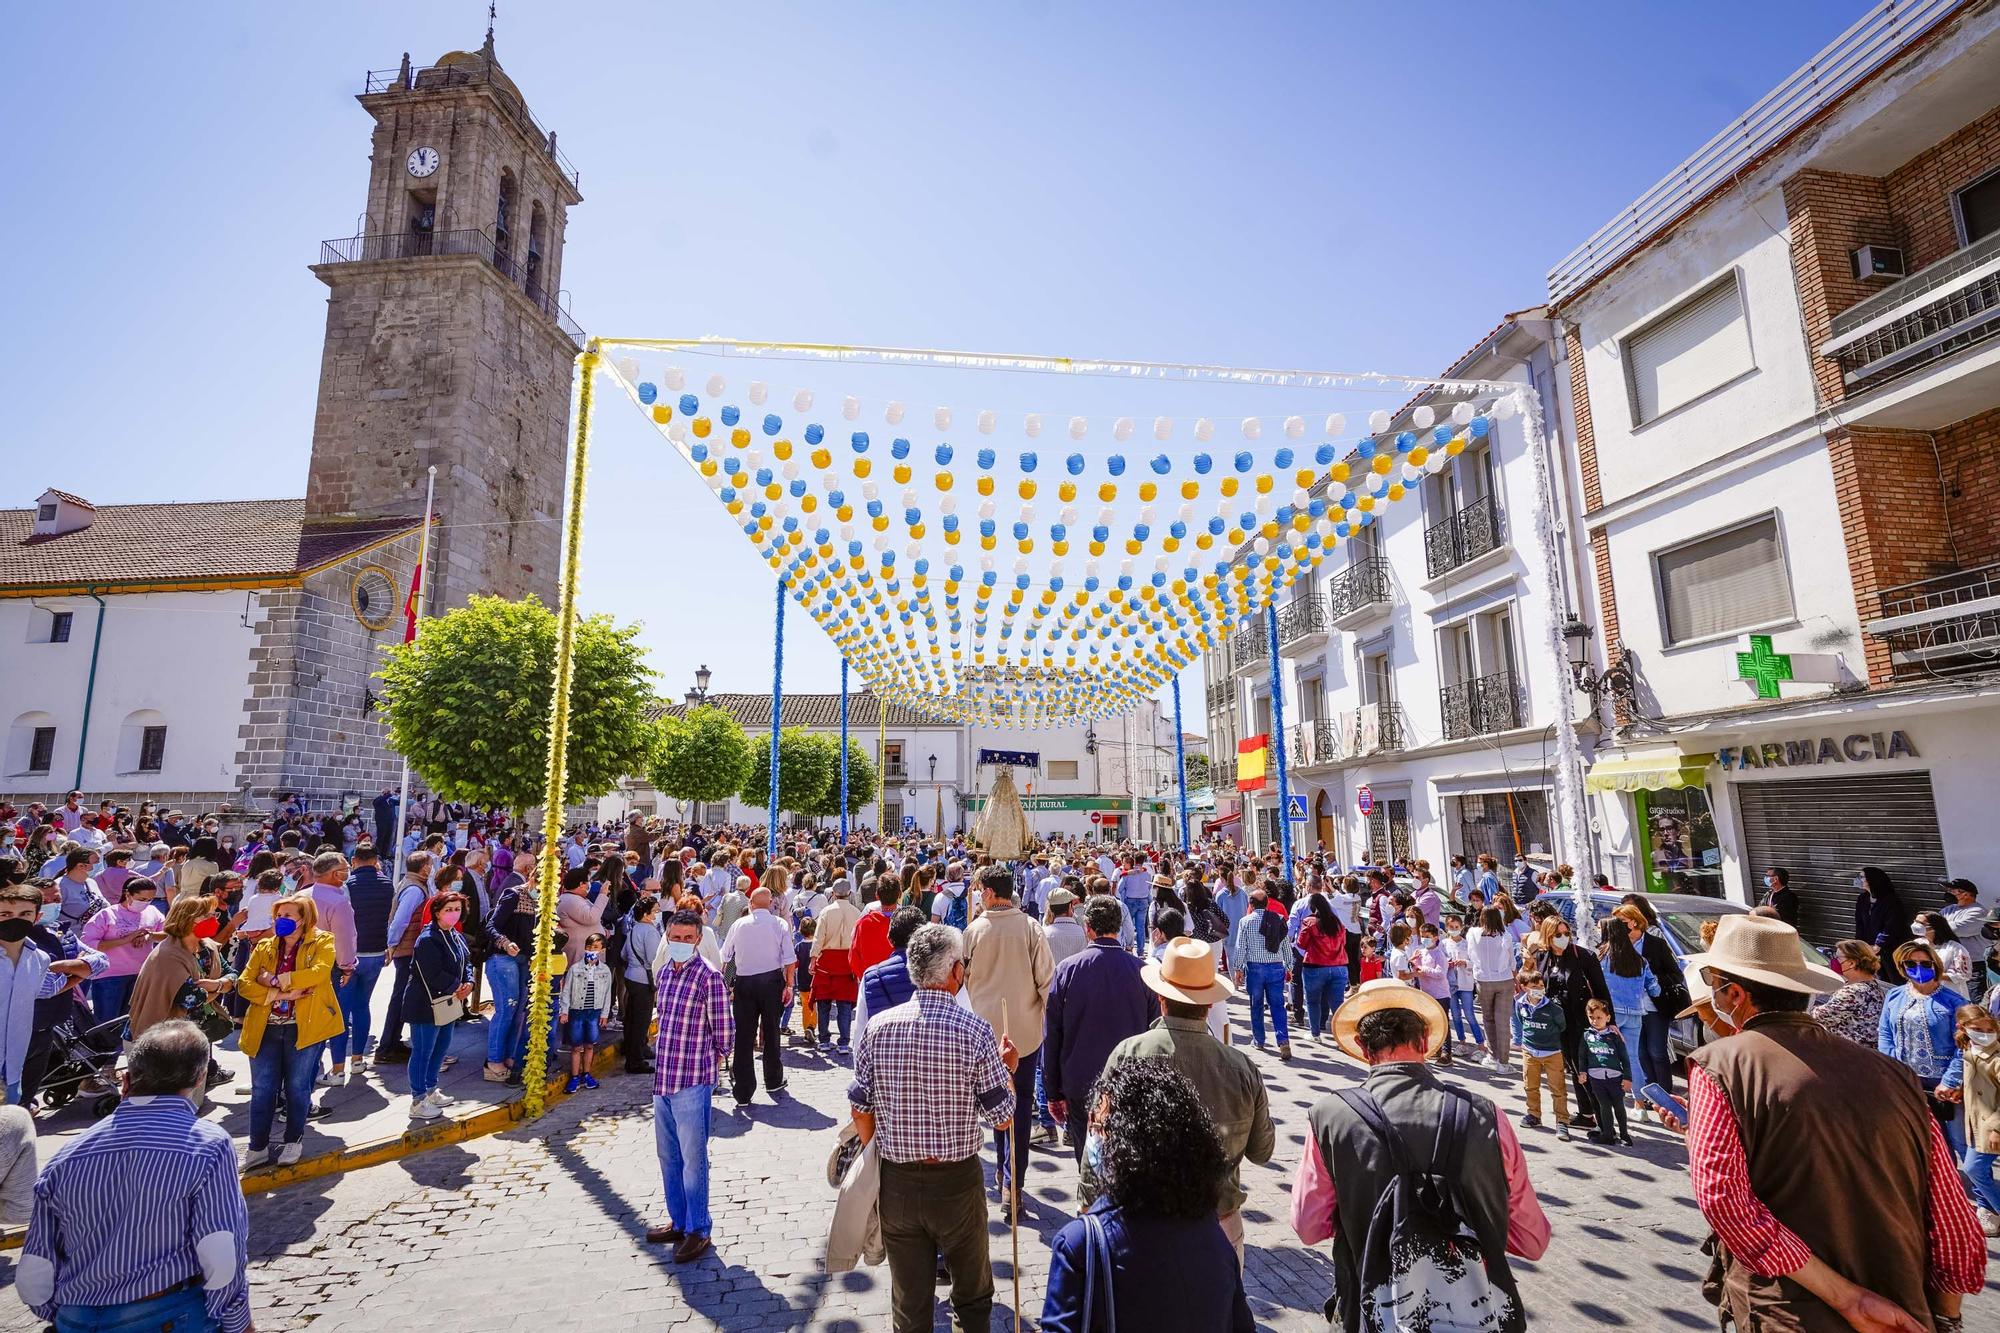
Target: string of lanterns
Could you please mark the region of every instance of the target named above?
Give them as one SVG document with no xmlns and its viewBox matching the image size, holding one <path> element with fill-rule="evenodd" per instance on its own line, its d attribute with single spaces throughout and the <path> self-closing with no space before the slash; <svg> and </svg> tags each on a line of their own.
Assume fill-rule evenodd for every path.
<svg viewBox="0 0 2000 1333">
<path fill-rule="evenodd" d="M 1194 419 L 1025 415 L 1003 428 L 998 411 L 933 407 L 926 418 L 899 400 L 881 405 L 879 434 L 853 394 L 816 415 L 814 392 L 801 388 L 774 403 L 770 384 L 753 380 L 732 397 L 727 378 L 613 353 L 608 371 L 700 476 L 742 532 L 878 696 L 951 720 L 1034 726 L 1122 714 L 1285 592 L 1335 549 L 1519 408 L 1511 394 L 1412 407 L 1402 429 L 1386 409 L 1369 413 L 1365 431 L 1350 439 L 1344 414 L 1243 418 L 1226 432 L 1212 417 Z M 1178 456 L 1166 450 L 1185 430 L 1196 449 Z M 1018 431 L 1020 445 L 1003 454 L 991 439 Z M 1217 444 L 1217 435 L 1234 432 L 1241 444 Z M 1127 450 L 1143 433 L 1153 443 Z"/>
</svg>

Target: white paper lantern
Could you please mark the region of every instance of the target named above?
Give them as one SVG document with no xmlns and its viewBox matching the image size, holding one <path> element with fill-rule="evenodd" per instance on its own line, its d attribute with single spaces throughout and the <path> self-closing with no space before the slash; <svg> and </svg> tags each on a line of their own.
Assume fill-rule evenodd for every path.
<svg viewBox="0 0 2000 1333">
<path fill-rule="evenodd" d="M 980 412 L 977 419 L 977 429 L 982 434 L 991 435 L 995 430 L 997 423 L 997 413 L 991 409 L 987 409 Z"/>
<path fill-rule="evenodd" d="M 1429 454 L 1424 465 L 1425 472 L 1430 475 L 1437 475 L 1448 465 L 1449 456 L 1441 452 Z"/>
<path fill-rule="evenodd" d="M 990 571 L 995 568 L 995 561 L 992 555 L 989 554 L 981 558 L 981 568 L 982 572 Z"/>
<path fill-rule="evenodd" d="M 1035 510 L 1033 505 L 1023 505 L 1020 512 L 1020 522 L 1032 524 L 1035 520 Z"/>
<path fill-rule="evenodd" d="M 1426 403 L 1415 408 L 1412 414 L 1412 421 L 1415 427 L 1420 430 L 1429 428 L 1435 422 L 1435 411 Z"/>
<path fill-rule="evenodd" d="M 1189 523 L 1192 519 L 1195 507 L 1190 503 L 1183 503 L 1177 511 L 1177 519 L 1184 524 Z"/>
<path fill-rule="evenodd" d="M 1113 430 L 1114 439 L 1121 443 L 1130 439 L 1134 430 L 1134 421 L 1128 417 L 1121 417 L 1116 420 Z"/>
<path fill-rule="evenodd" d="M 854 421 L 859 417 L 861 405 L 857 397 L 850 395 L 843 398 L 841 410 L 843 418 L 849 421 Z"/>
<path fill-rule="evenodd" d="M 954 495 L 948 494 L 941 496 L 938 502 L 939 510 L 942 515 L 951 515 L 956 512 L 957 500 Z"/>
<path fill-rule="evenodd" d="M 1156 417 L 1153 426 L 1154 439 L 1165 442 L 1171 438 L 1173 430 L 1173 423 L 1171 418 L 1164 416 Z"/>
<path fill-rule="evenodd" d="M 800 389 L 794 394 L 793 401 L 794 410 L 802 413 L 810 410 L 814 400 L 812 392 L 806 389 Z"/>
<path fill-rule="evenodd" d="M 1512 420 L 1518 413 L 1521 407 L 1517 395 L 1510 395 L 1499 400 L 1494 406 L 1493 413 L 1496 418 L 1503 421 Z"/>
<path fill-rule="evenodd" d="M 1369 429 L 1371 434 L 1380 434 L 1389 428 L 1392 419 L 1389 411 L 1378 409 L 1371 412 L 1369 419 Z"/>
<path fill-rule="evenodd" d="M 753 473 L 762 465 L 762 456 L 760 451 L 752 449 L 746 452 L 744 456 L 744 461 L 746 472 Z"/>
<path fill-rule="evenodd" d="M 662 376 L 662 382 L 668 389 L 677 393 L 684 387 L 685 379 L 683 370 L 678 367 L 669 367 Z"/>
<path fill-rule="evenodd" d="M 1344 432 L 1346 425 L 1344 414 L 1336 412 L 1328 415 L 1325 420 L 1324 433 L 1330 437 L 1337 436 Z"/>
<path fill-rule="evenodd" d="M 1309 492 L 1305 489 L 1300 488 L 1293 490 L 1292 501 L 1294 507 L 1301 510 L 1305 509 L 1309 506 L 1311 499 Z"/>
<path fill-rule="evenodd" d="M 1261 434 L 1261 421 L 1255 417 L 1245 417 L 1241 423 L 1241 432 L 1244 438 L 1250 440 L 1258 439 Z"/>
<path fill-rule="evenodd" d="M 993 518 L 996 511 L 995 503 L 990 499 L 981 501 L 978 511 L 978 516 L 983 520 Z"/>
<path fill-rule="evenodd" d="M 899 401 L 891 401 L 885 411 L 885 421 L 892 426 L 900 424 L 904 420 L 906 413 L 906 405 Z"/>
<path fill-rule="evenodd" d="M 889 545 L 889 540 L 886 534 L 875 536 L 873 543 L 873 547 L 878 553 L 887 550 Z"/>
<path fill-rule="evenodd" d="M 840 525 L 839 532 L 842 542 L 850 542 L 854 539 L 855 531 L 852 523 Z"/>
<path fill-rule="evenodd" d="M 1268 517 L 1272 511 L 1273 507 L 1272 498 L 1269 493 L 1258 494 L 1253 508 L 1259 517 Z"/>
<path fill-rule="evenodd" d="M 1072 416 L 1068 423 L 1068 432 L 1071 438 L 1077 440 L 1083 439 L 1087 433 L 1088 427 L 1087 417 L 1079 416 Z"/>
<path fill-rule="evenodd" d="M 787 480 L 794 480 L 799 476 L 800 468 L 796 458 L 785 462 L 782 473 Z"/>
<path fill-rule="evenodd" d="M 1286 418 L 1284 425 L 1284 431 L 1287 437 L 1294 439 L 1302 438 L 1305 432 L 1305 422 L 1301 416 L 1294 415 Z"/>
<path fill-rule="evenodd" d="M 901 494 L 900 500 L 903 507 L 906 508 L 914 507 L 917 503 L 917 497 L 914 489 L 905 489 Z"/>
<path fill-rule="evenodd" d="M 873 480 L 865 481 L 862 488 L 864 499 L 868 501 L 873 501 L 877 499 L 879 494 L 877 485 Z"/>
<path fill-rule="evenodd" d="M 1260 535 L 1253 540 L 1252 548 L 1255 553 L 1260 556 L 1268 555 L 1271 548 L 1268 540 Z"/>
<path fill-rule="evenodd" d="M 1451 412 L 1451 422 L 1460 425 L 1468 424 L 1474 416 L 1474 410 L 1470 402 L 1462 401 L 1454 405 Z"/>
<path fill-rule="evenodd" d="M 1031 438 L 1038 437 L 1043 429 L 1042 417 L 1038 414 L 1031 413 L 1026 415 L 1023 428 L 1026 435 Z"/>
<path fill-rule="evenodd" d="M 1194 430 L 1197 441 L 1207 442 L 1212 439 L 1214 432 L 1214 424 L 1212 420 L 1204 417 L 1197 420 Z"/>
<path fill-rule="evenodd" d="M 952 415 L 950 407 L 940 406 L 934 410 L 934 424 L 936 429 L 940 431 L 946 431 L 950 429 Z"/>
</svg>

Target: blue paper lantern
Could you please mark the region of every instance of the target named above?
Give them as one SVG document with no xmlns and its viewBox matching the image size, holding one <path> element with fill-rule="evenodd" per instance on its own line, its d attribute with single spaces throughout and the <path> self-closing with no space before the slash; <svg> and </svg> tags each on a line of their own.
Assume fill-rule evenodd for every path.
<svg viewBox="0 0 2000 1333">
<path fill-rule="evenodd" d="M 725 427 L 735 427 L 740 420 L 740 410 L 734 405 L 724 405 L 719 414 L 720 420 Z"/>
<path fill-rule="evenodd" d="M 914 527 L 922 523 L 922 513 L 919 508 L 912 506 L 905 509 L 904 515 L 905 526 Z"/>
<path fill-rule="evenodd" d="M 1206 453 L 1197 453 L 1192 460 L 1192 464 L 1197 475 L 1205 475 L 1211 471 L 1213 464 L 1212 458 Z"/>
<path fill-rule="evenodd" d="M 1319 465 L 1324 466 L 1331 464 L 1335 459 L 1337 452 L 1335 447 L 1331 443 L 1320 445 L 1315 452 L 1315 460 Z"/>
<path fill-rule="evenodd" d="M 775 436 L 780 432 L 783 424 L 781 418 L 775 414 L 766 414 L 762 422 L 763 433 L 767 436 Z"/>
<path fill-rule="evenodd" d="M 954 455 L 953 447 L 946 443 L 940 443 L 934 451 L 934 458 L 937 465 L 942 466 L 949 465 Z"/>
<path fill-rule="evenodd" d="M 1176 541 L 1184 539 L 1187 533 L 1187 527 L 1185 523 L 1176 520 L 1169 527 L 1170 534 Z"/>
<path fill-rule="evenodd" d="M 699 463 L 706 461 L 709 456 L 709 450 L 706 443 L 698 441 L 690 445 L 689 456 L 694 462 Z"/>
<path fill-rule="evenodd" d="M 1219 536 L 1227 530 L 1227 524 L 1221 516 L 1214 516 L 1208 522 L 1208 530 L 1211 535 Z"/>
<path fill-rule="evenodd" d="M 733 477 L 742 470 L 742 463 L 739 458 L 731 456 L 724 458 L 722 465 L 724 473 Z"/>
<path fill-rule="evenodd" d="M 1067 527 L 1064 523 L 1051 524 L 1050 531 L 1050 537 L 1052 541 L 1058 542 L 1067 541 Z"/>
<path fill-rule="evenodd" d="M 1280 447 L 1273 456 L 1274 469 L 1281 470 L 1292 468 L 1294 460 L 1294 454 L 1292 449 L 1288 447 Z"/>
<path fill-rule="evenodd" d="M 760 487 L 771 486 L 774 474 L 770 468 L 759 468 L 755 475 L 755 484 Z"/>
<path fill-rule="evenodd" d="M 788 488 L 788 493 L 794 498 L 803 498 L 807 492 L 808 488 L 807 482 L 802 478 L 796 478 L 791 481 Z"/>
<path fill-rule="evenodd" d="M 1033 473 L 1038 465 L 1038 455 L 1032 451 L 1023 451 L 1019 456 L 1019 462 L 1020 470 L 1024 473 Z"/>
<path fill-rule="evenodd" d="M 908 438 L 898 437 L 892 440 L 891 451 L 892 457 L 899 461 L 906 459 L 910 454 L 912 447 Z"/>
<path fill-rule="evenodd" d="M 1172 465 L 1169 457 L 1164 454 L 1154 456 L 1150 463 L 1152 471 L 1157 475 L 1165 476 L 1170 470 Z"/>
<path fill-rule="evenodd" d="M 1030 585 L 1030 579 L 1028 575 L 1024 573 L 1016 576 L 1015 585 L 1018 589 L 1025 591 Z M 1032 637 L 1032 630 L 1029 635 Z"/>
<path fill-rule="evenodd" d="M 1469 432 L 1474 438 L 1483 440 L 1490 433 L 1492 426 L 1491 420 L 1483 416 L 1473 418 L 1468 428 Z"/>
<path fill-rule="evenodd" d="M 1065 459 L 1065 467 L 1069 474 L 1073 476 L 1081 474 L 1085 467 L 1085 460 L 1083 455 L 1079 453 L 1072 453 Z"/>
<path fill-rule="evenodd" d="M 811 446 L 817 446 L 823 441 L 825 432 L 822 426 L 816 422 L 807 425 L 804 434 L 805 442 Z"/>
<path fill-rule="evenodd" d="M 1101 543 L 1109 540 L 1109 527 L 1102 525 L 1092 527 L 1091 536 L 1092 541 Z"/>
<path fill-rule="evenodd" d="M 1012 534 L 1016 541 L 1024 541 L 1029 537 L 1030 529 L 1028 524 L 1024 522 L 1016 522 L 1012 528 Z"/>
<path fill-rule="evenodd" d="M 994 464 L 996 457 L 995 451 L 991 448 L 981 448 L 976 455 L 976 461 L 978 468 L 982 471 L 990 471 Z"/>
<path fill-rule="evenodd" d="M 749 512 L 753 518 L 761 518 L 767 511 L 767 506 L 761 501 L 756 501 L 749 506 Z"/>
<path fill-rule="evenodd" d="M 829 505 L 837 510 L 845 505 L 846 499 L 843 491 L 836 489 L 829 491 L 827 498 Z"/>
<path fill-rule="evenodd" d="M 884 511 L 883 502 L 879 499 L 866 501 L 866 511 L 871 518 L 880 517 Z"/>
<path fill-rule="evenodd" d="M 637 385 L 637 395 L 642 404 L 650 406 L 656 402 L 658 395 L 657 386 L 648 380 Z"/>
<path fill-rule="evenodd" d="M 1125 470 L 1127 460 L 1121 455 L 1113 454 L 1108 457 L 1106 461 L 1108 471 L 1111 476 L 1116 477 L 1121 476 Z"/>
<path fill-rule="evenodd" d="M 1133 533 L 1133 539 L 1143 542 L 1147 540 L 1150 535 L 1150 526 L 1142 523 L 1134 526 Z"/>
<path fill-rule="evenodd" d="M 1407 430 L 1397 434 L 1394 438 L 1394 446 L 1397 452 L 1407 452 L 1416 445 L 1416 436 Z"/>
<path fill-rule="evenodd" d="M 699 400 L 693 393 L 684 393 L 678 401 L 678 408 L 683 416 L 693 416 L 699 411 Z"/>
<path fill-rule="evenodd" d="M 1371 461 L 1377 451 L 1376 443 L 1372 437 L 1365 437 L 1357 444 L 1356 453 L 1362 459 Z"/>
<path fill-rule="evenodd" d="M 1254 464 L 1254 456 L 1248 451 L 1240 451 L 1234 457 L 1233 463 L 1235 470 L 1239 473 L 1248 472 Z"/>
<path fill-rule="evenodd" d="M 997 523 L 991 519 L 982 519 L 980 523 L 979 530 L 982 538 L 989 538 L 994 537 L 997 531 Z"/>
</svg>

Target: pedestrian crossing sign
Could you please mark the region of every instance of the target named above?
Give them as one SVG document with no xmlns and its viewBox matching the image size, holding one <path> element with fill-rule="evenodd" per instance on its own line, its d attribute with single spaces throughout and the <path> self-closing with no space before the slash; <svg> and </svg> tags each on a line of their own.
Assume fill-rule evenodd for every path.
<svg viewBox="0 0 2000 1333">
<path fill-rule="evenodd" d="M 1287 808 L 1287 819 L 1291 822 L 1305 822 L 1308 818 L 1306 803 L 1301 795 L 1295 794 L 1289 796 Z"/>
</svg>

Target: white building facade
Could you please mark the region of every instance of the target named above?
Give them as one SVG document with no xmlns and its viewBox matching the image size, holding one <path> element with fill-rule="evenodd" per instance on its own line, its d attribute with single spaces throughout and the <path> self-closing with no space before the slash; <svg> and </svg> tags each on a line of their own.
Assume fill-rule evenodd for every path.
<svg viewBox="0 0 2000 1333">
<path fill-rule="evenodd" d="M 1805 902 L 1804 933 L 1824 944 L 1852 935 L 1855 869 L 1883 866 L 1913 912 L 1941 902 L 1937 877 L 1960 874 L 1993 888 L 2000 832 L 1984 799 L 2000 744 L 2000 209 L 2000 9 L 1939 3 L 1879 8 L 1551 272 L 1551 294 L 1569 359 L 1573 481 L 1591 554 L 1599 668 L 1629 668 L 1635 689 L 1602 714 L 1610 735 L 1589 778 L 1605 868 L 1620 885 L 1757 900 L 1765 867 L 1784 866 Z"/>
</svg>

